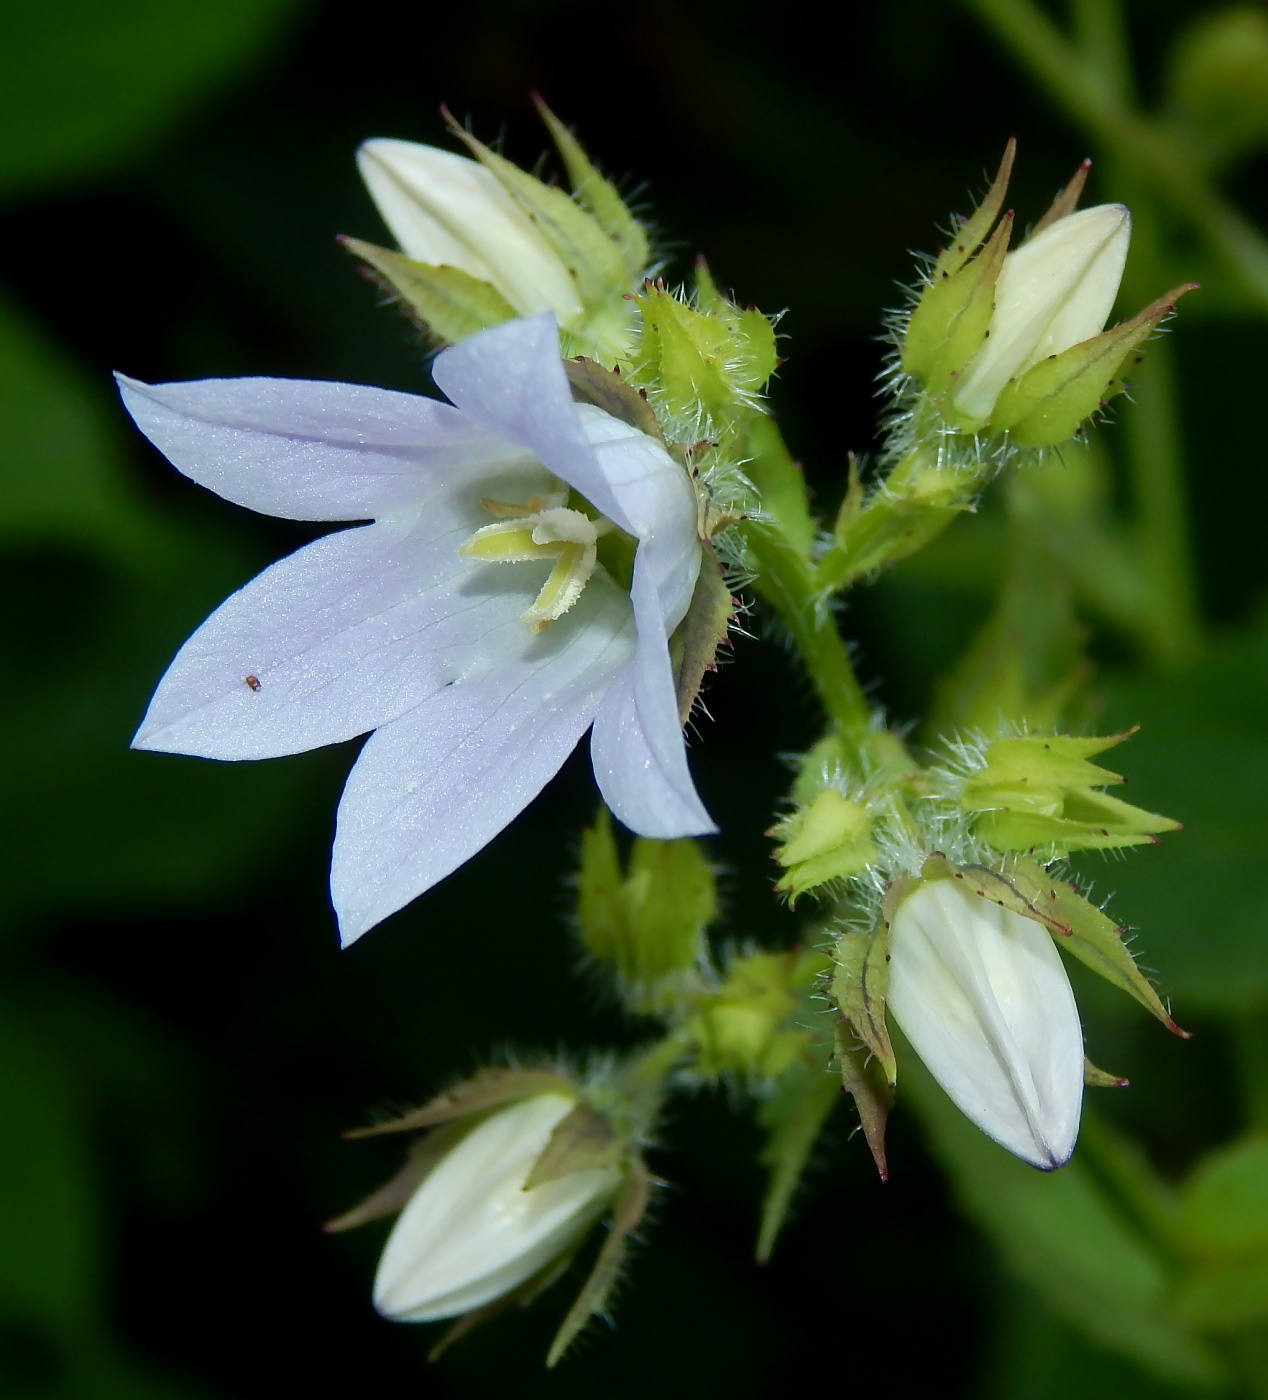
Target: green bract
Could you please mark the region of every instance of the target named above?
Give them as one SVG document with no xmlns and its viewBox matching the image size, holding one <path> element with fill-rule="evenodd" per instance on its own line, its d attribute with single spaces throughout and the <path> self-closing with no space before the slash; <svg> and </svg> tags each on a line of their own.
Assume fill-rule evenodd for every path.
<svg viewBox="0 0 1268 1400">
<path fill-rule="evenodd" d="M 976 813 L 975 834 L 999 851 L 1027 851 L 1040 849 L 1055 856 L 1077 850 L 1102 849 L 1149 843 L 1161 833 L 1178 829 L 1180 823 L 1131 805 L 1101 790 L 1124 781 L 1121 776 L 1086 760 L 1124 741 L 1132 731 L 1106 737 L 1082 737 L 1030 734 L 998 739 L 985 746 L 980 759 L 958 782 L 958 804 L 963 812 Z"/>
</svg>

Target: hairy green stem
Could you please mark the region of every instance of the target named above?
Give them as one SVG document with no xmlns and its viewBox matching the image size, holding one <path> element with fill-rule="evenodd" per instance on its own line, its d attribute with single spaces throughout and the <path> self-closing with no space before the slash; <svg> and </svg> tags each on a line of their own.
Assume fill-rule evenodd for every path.
<svg viewBox="0 0 1268 1400">
<path fill-rule="evenodd" d="M 742 524 L 745 540 L 760 570 L 753 587 L 761 597 L 772 605 L 788 629 L 829 718 L 848 739 L 863 747 L 871 731 L 871 711 L 833 616 L 816 587 L 813 566 L 776 527 L 757 521 L 746 521 Z"/>
</svg>

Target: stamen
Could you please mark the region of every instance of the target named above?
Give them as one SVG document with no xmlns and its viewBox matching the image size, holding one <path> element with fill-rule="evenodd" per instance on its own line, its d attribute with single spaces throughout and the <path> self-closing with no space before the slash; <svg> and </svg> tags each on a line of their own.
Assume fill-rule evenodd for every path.
<svg viewBox="0 0 1268 1400">
<path fill-rule="evenodd" d="M 536 634 L 567 612 L 578 601 L 596 565 L 596 540 L 616 528 L 607 518 L 592 519 L 582 512 L 553 503 L 567 498 L 558 494 L 548 498 L 536 495 L 522 506 L 486 499 L 481 504 L 493 514 L 508 518 L 480 529 L 458 548 L 462 556 L 488 562 L 525 562 L 553 559 L 555 564 L 532 606 L 521 617 Z"/>
</svg>

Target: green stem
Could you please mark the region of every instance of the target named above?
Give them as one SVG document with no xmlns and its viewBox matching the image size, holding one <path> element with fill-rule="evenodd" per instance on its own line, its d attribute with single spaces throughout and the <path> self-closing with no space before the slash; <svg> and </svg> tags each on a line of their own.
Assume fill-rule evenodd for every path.
<svg viewBox="0 0 1268 1400">
<path fill-rule="evenodd" d="M 1201 650 L 1202 634 L 1188 524 L 1189 510 L 1185 489 L 1172 349 L 1164 340 L 1154 344 L 1133 377 L 1133 404 L 1124 417 L 1136 520 L 1133 531 L 1149 606 L 1149 643 L 1154 656 L 1166 667 L 1182 666 Z"/>
<path fill-rule="evenodd" d="M 1220 194 L 1182 134 L 1138 111 L 1114 78 L 1113 67 L 1075 48 L 1031 0 L 965 0 L 996 34 L 1087 130 L 1108 149 L 1146 173 L 1154 186 L 1180 218 L 1196 227 L 1263 310 L 1268 310 L 1268 240 Z"/>
<path fill-rule="evenodd" d="M 760 571 L 754 586 L 759 595 L 772 605 L 788 629 L 830 720 L 852 741 L 862 747 L 871 733 L 871 710 L 851 662 L 832 613 L 816 587 L 813 566 L 776 527 L 751 519 L 740 526 Z"/>
</svg>

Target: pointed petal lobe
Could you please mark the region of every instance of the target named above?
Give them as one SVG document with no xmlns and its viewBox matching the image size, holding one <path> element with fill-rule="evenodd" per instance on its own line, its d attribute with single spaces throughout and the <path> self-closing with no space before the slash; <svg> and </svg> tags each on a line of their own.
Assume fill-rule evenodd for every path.
<svg viewBox="0 0 1268 1400">
<path fill-rule="evenodd" d="M 415 395 L 362 386 L 323 382 L 258 378 L 195 381 L 149 386 L 119 375 L 122 399 L 139 428 L 186 476 L 231 501 L 264 514 L 307 520 L 365 520 L 425 500 L 431 493 L 475 472 L 528 460 L 527 454 L 468 420 L 450 405 Z"/>
<path fill-rule="evenodd" d="M 596 575 L 570 613 L 537 636 L 518 623 L 522 648 L 492 670 L 456 681 L 371 736 L 351 773 L 340 806 L 330 885 L 345 945 L 442 879 L 482 848 L 530 802 L 557 771 L 592 720 L 604 693 L 629 659 L 635 640 L 629 598 L 603 575 Z"/>
</svg>

